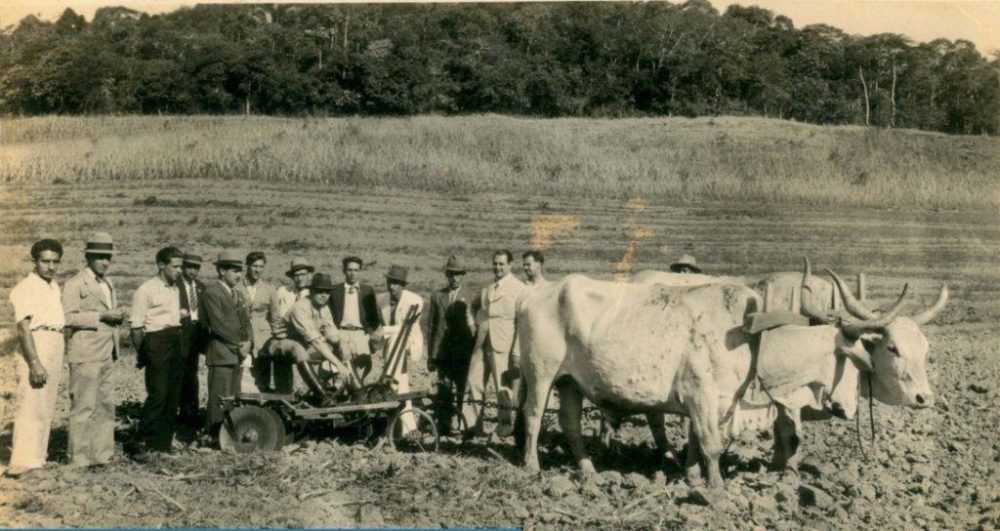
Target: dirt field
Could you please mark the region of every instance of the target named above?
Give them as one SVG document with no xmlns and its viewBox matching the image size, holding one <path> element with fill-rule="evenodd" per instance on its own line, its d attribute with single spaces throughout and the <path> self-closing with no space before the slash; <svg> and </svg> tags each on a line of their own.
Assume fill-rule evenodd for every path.
<svg viewBox="0 0 1000 531">
<path fill-rule="evenodd" d="M 932 303 L 941 282 L 947 282 L 953 296 L 944 313 L 924 330 L 931 343 L 930 374 L 939 399 L 931 410 L 911 411 L 876 404 L 877 450 L 864 432 L 865 455 L 859 451 L 854 423 L 839 420 L 807 424 L 801 477 L 780 477 L 766 471 L 771 441 L 765 437 L 736 442 L 724 458 L 725 494 L 688 489 L 675 461 L 659 467 L 646 427 L 627 423 L 612 449 L 597 454 L 598 478 L 578 478 L 553 428 L 543 442 L 541 477 L 510 464 L 516 454 L 509 441 L 462 446 L 448 439 L 436 454 L 401 454 L 330 438 L 306 438 L 274 455 L 229 455 L 203 448 L 185 450 L 152 464 L 134 464 L 120 455 L 108 469 L 93 472 L 57 465 L 16 481 L 0 478 L 0 522 L 9 526 L 230 526 L 505 526 L 552 529 L 756 528 L 994 528 L 1000 525 L 1000 445 L 994 436 L 1000 421 L 1000 268 L 1000 217 L 995 210 L 970 211 L 754 206 L 728 203 L 678 204 L 519 195 L 442 196 L 389 190 L 332 189 L 320 184 L 263 184 L 240 181 L 131 181 L 0 187 L 0 298 L 30 269 L 24 257 L 31 242 L 42 235 L 60 238 L 67 247 L 61 281 L 83 266 L 82 239 L 93 229 L 109 230 L 122 250 L 110 271 L 128 302 L 138 283 L 155 272 L 153 254 L 168 242 L 209 257 L 224 247 L 268 252 L 268 276 L 277 282 L 292 256 L 304 256 L 339 279 L 339 257 L 355 252 L 370 261 L 365 280 L 383 290 L 382 277 L 391 262 L 410 266 L 413 290 L 425 295 L 445 282 L 440 270 L 448 254 L 458 254 L 472 265 L 466 282 L 478 287 L 489 280 L 489 250 L 509 246 L 517 255 L 533 242 L 545 250 L 550 278 L 577 272 L 610 279 L 632 244 L 631 270 L 662 268 L 678 253 L 694 253 L 709 273 L 734 274 L 797 269 L 802 255 L 842 273 L 868 272 L 870 298 L 876 305 L 890 303 L 904 282 L 910 282 L 912 311 Z M 117 364 L 114 375 L 122 443 L 130 438 L 130 423 L 145 392 L 130 354 Z M 6 341 L 0 356 L 0 463 L 8 460 L 14 384 L 10 344 Z M 65 392 L 49 455 L 56 463 L 65 461 Z M 671 419 L 669 433 L 677 456 L 683 443 L 677 419 Z M 9 327 L 13 311 L 4 303 L 0 321 Z M 417 375 L 415 387 L 430 387 L 429 377 Z M 867 406 L 860 413 L 860 426 L 868 425 Z"/>
</svg>

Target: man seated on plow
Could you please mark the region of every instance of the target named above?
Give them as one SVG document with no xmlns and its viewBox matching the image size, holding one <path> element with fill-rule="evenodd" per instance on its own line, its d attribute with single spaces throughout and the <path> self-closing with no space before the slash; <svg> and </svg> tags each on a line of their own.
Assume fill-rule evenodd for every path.
<svg viewBox="0 0 1000 531">
<path fill-rule="evenodd" d="M 339 330 L 333 323 L 332 317 L 328 306 L 330 294 L 334 287 L 328 275 L 322 274 L 315 274 L 309 287 L 309 296 L 296 301 L 288 313 L 286 322 L 288 338 L 294 343 L 289 350 L 295 362 L 302 378 L 313 394 L 315 404 L 321 407 L 331 405 L 334 401 L 334 397 L 327 394 L 309 362 L 314 360 L 329 361 L 335 373 L 343 376 L 342 384 L 354 389 L 361 387 L 351 369 L 334 355 L 332 346 L 340 342 Z"/>
</svg>

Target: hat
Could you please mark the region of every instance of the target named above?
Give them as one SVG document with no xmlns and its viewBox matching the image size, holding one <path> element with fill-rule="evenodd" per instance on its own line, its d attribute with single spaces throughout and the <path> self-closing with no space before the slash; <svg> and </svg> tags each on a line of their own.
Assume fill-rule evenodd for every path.
<svg viewBox="0 0 1000 531">
<path fill-rule="evenodd" d="M 407 268 L 400 266 L 396 265 L 392 265 L 389 271 L 386 275 L 386 279 L 394 280 L 403 284 L 407 284 L 407 280 L 408 272 Z"/>
<path fill-rule="evenodd" d="M 315 268 L 309 264 L 309 262 L 304 258 L 294 258 L 291 262 L 290 268 L 285 274 L 286 276 L 291 278 L 296 272 L 300 270 L 305 269 L 312 273 L 315 271 Z"/>
<path fill-rule="evenodd" d="M 310 292 L 325 292 L 332 291 L 335 287 L 329 275 L 320 273 L 314 275 L 310 288 Z"/>
<path fill-rule="evenodd" d="M 216 260 L 213 265 L 220 266 L 238 267 L 242 269 L 243 263 L 243 257 L 236 251 L 227 250 L 219 252 L 217 260 Z"/>
<path fill-rule="evenodd" d="M 96 254 L 111 255 L 115 254 L 113 247 L 113 243 L 110 234 L 103 232 L 95 232 L 86 240 L 84 252 L 86 254 Z"/>
<path fill-rule="evenodd" d="M 201 266 L 202 262 L 202 257 L 198 255 L 190 254 L 184 254 L 183 259 L 183 264 L 189 264 Z"/>
<path fill-rule="evenodd" d="M 449 272 L 458 273 L 464 274 L 466 271 L 464 267 L 460 262 L 456 256 L 452 255 L 448 259 L 444 267 L 445 272 Z"/>
<path fill-rule="evenodd" d="M 697 265 L 696 259 L 690 255 L 684 254 L 677 259 L 674 263 L 670 264 L 671 271 L 677 272 L 681 272 L 683 268 L 687 268 L 696 273 L 701 273 L 701 269 Z"/>
</svg>

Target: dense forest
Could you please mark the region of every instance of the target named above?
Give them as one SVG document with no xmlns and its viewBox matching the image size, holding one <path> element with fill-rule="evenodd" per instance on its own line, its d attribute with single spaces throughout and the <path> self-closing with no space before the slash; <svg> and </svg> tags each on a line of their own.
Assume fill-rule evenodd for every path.
<svg viewBox="0 0 1000 531">
<path fill-rule="evenodd" d="M 788 18 L 757 7 L 731 6 L 722 14 L 705 0 L 690 0 L 685 3 L 568 3 L 373 5 L 203 5 L 154 16 L 118 7 L 101 8 L 90 21 L 68 9 L 53 23 L 30 17 L 0 32 L 0 113 L 8 115 L 127 113 L 325 115 L 382 115 L 492 113 L 537 116 L 761 115 L 824 124 L 863 124 L 972 134 L 995 133 L 1000 129 L 1000 54 L 989 60 L 967 40 L 915 43 L 900 35 L 852 36 L 824 24 L 796 29 Z"/>
</svg>

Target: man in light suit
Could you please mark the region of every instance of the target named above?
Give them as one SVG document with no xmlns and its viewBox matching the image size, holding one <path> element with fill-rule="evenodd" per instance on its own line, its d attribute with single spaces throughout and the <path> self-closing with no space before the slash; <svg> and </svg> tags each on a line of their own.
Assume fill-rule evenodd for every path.
<svg viewBox="0 0 1000 531">
<path fill-rule="evenodd" d="M 111 398 L 112 391 L 110 379 L 113 361 L 117 359 L 119 351 L 118 326 L 124 322 L 124 313 L 118 306 L 116 290 L 106 274 L 114 253 L 113 243 L 110 234 L 97 232 L 87 240 L 84 251 L 87 266 L 66 282 L 62 294 L 62 303 L 69 336 L 66 356 L 70 371 L 69 390 L 71 405 L 69 416 L 69 452 L 72 464 L 79 466 L 102 466 L 111 461 L 114 451 L 115 410 Z"/>
<path fill-rule="evenodd" d="M 423 311 L 424 301 L 420 296 L 406 289 L 408 270 L 404 267 L 392 265 L 386 276 L 387 291 L 389 295 L 384 304 L 380 309 L 381 327 L 384 343 L 384 362 L 388 364 L 391 360 L 385 359 L 391 350 L 397 334 L 401 332 L 402 325 L 411 307 L 416 306 L 418 319 L 411 328 L 406 345 L 401 347 L 403 357 L 390 375 L 396 383 L 396 393 L 407 394 L 410 390 L 408 373 L 410 364 L 420 362 L 425 352 L 424 338 L 419 321 L 419 316 Z M 416 418 L 411 414 L 400 417 L 403 434 L 416 429 Z M 406 401 L 404 407 L 412 408 L 412 401 Z"/>
<path fill-rule="evenodd" d="M 206 425 L 211 435 L 216 435 L 223 419 L 220 397 L 237 395 L 241 392 L 241 362 L 250 355 L 251 339 L 248 304 L 238 286 L 242 277 L 243 261 L 237 253 L 230 251 L 221 251 L 215 263 L 220 280 L 208 284 L 201 300 L 200 315 L 207 333 L 206 364 L 209 368 L 208 381 L 208 397 Z"/>
<path fill-rule="evenodd" d="M 513 430 L 512 412 L 514 399 L 511 389 L 501 382 L 501 377 L 507 370 L 512 350 L 518 348 L 514 342 L 514 320 L 517 303 L 526 286 L 511 274 L 512 253 L 508 250 L 494 251 L 492 262 L 495 279 L 493 283 L 483 289 L 473 306 L 477 324 L 477 334 L 466 385 L 466 400 L 463 406 L 463 416 L 468 428 L 464 438 L 483 433 L 482 404 L 487 383 L 492 380 L 497 391 L 497 401 L 499 406 L 497 436 L 509 436 Z"/>
<path fill-rule="evenodd" d="M 238 288 L 242 293 L 249 307 L 252 344 L 251 355 L 253 359 L 244 364 L 241 380 L 241 387 L 244 392 L 259 392 L 256 381 L 251 371 L 251 364 L 256 371 L 257 360 L 271 335 L 271 330 L 269 318 L 270 303 L 275 291 L 274 286 L 262 278 L 267 259 L 264 253 L 259 251 L 253 251 L 248 254 L 245 259 L 246 268 L 243 281 L 238 284 Z"/>
<path fill-rule="evenodd" d="M 438 373 L 436 401 L 436 417 L 441 435 L 448 435 L 451 430 L 451 421 L 457 410 L 461 410 L 461 400 L 464 394 L 470 360 L 475 342 L 475 324 L 469 304 L 476 297 L 462 285 L 466 271 L 455 256 L 450 256 L 444 267 L 448 285 L 431 295 L 429 320 L 430 346 L 428 353 L 428 371 Z"/>
</svg>

